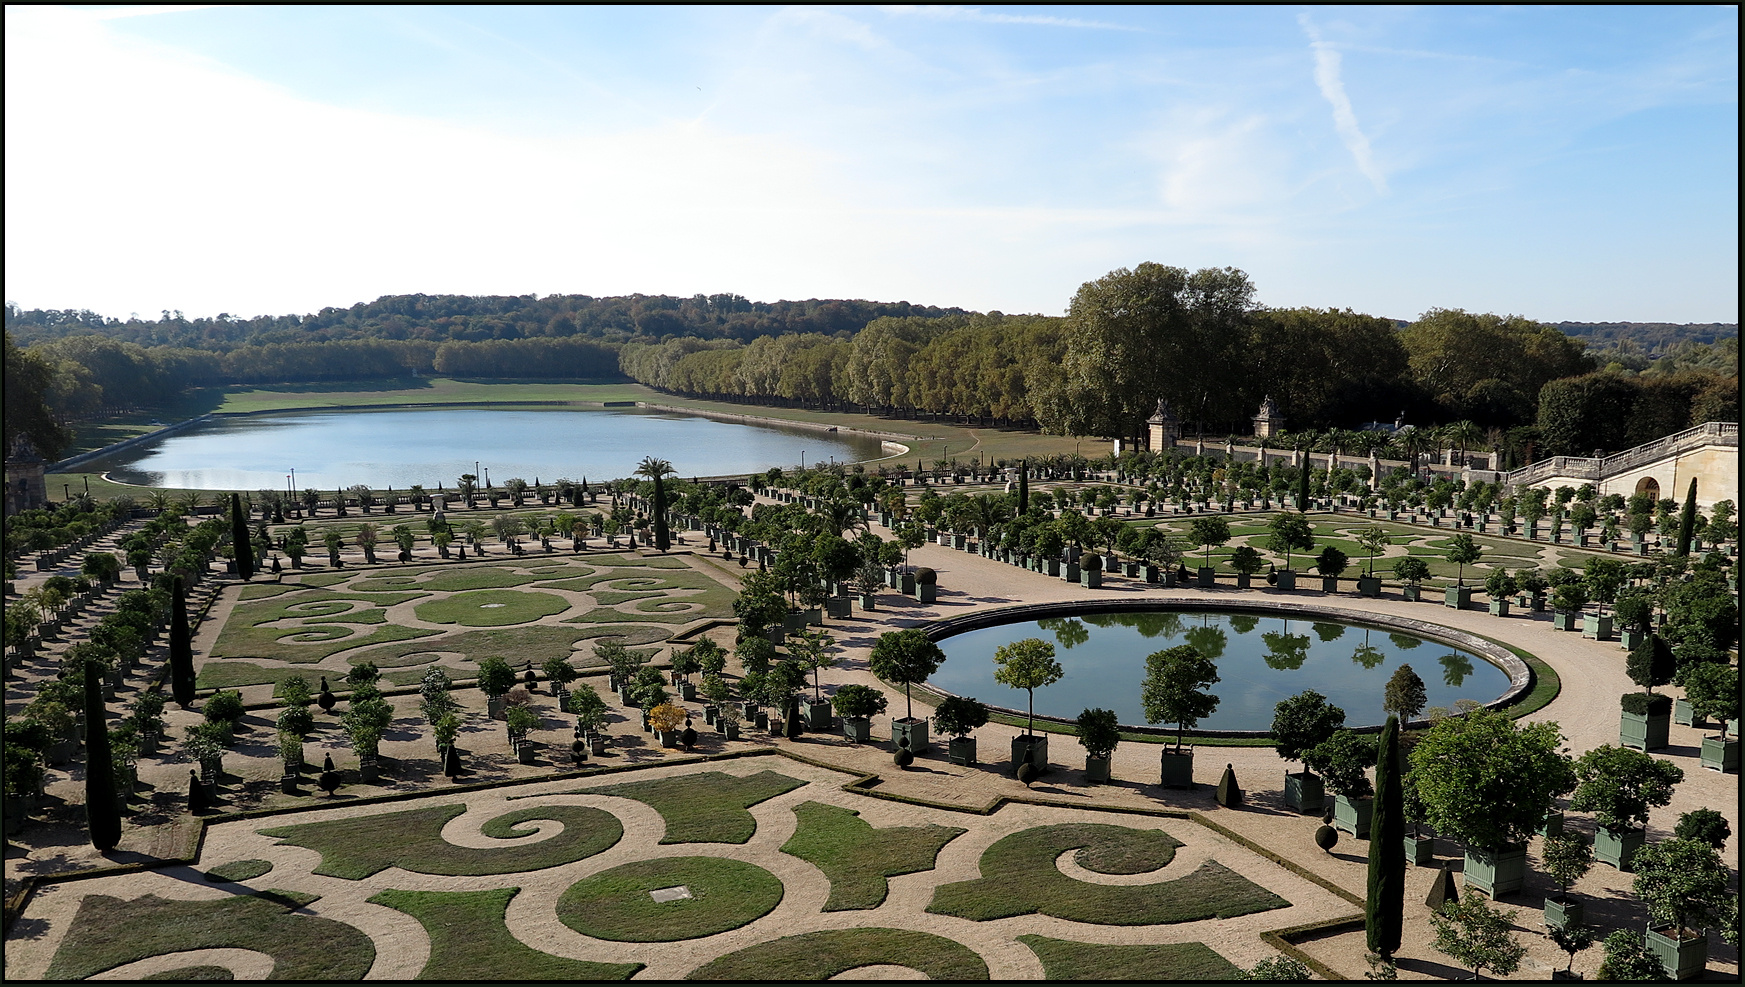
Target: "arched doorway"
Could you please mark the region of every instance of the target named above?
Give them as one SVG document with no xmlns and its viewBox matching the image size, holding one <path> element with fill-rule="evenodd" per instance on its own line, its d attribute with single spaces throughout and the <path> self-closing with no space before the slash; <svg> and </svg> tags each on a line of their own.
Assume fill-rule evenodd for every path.
<svg viewBox="0 0 1745 987">
<path fill-rule="evenodd" d="M 1660 498 L 1660 486 L 1657 480 L 1651 476 L 1645 476 L 1636 484 L 1635 493 L 1640 494 L 1648 494 L 1657 502 Z"/>
</svg>

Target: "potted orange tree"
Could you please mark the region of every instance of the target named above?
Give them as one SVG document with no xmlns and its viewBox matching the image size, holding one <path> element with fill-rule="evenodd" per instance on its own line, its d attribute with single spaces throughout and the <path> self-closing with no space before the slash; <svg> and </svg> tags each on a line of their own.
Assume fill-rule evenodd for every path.
<svg viewBox="0 0 1745 987">
<path fill-rule="evenodd" d="M 969 766 L 977 764 L 976 739 L 969 734 L 989 721 L 987 707 L 972 697 L 949 696 L 936 707 L 933 722 L 940 733 L 951 738 L 948 742 L 948 759 L 954 764 Z"/>
<path fill-rule="evenodd" d="M 1156 652 L 1147 657 L 1147 676 L 1142 685 L 1142 704 L 1148 723 L 1175 722 L 1179 728 L 1174 751 L 1165 748 L 1160 755 L 1161 784 L 1170 787 L 1193 787 L 1193 746 L 1184 746 L 1185 731 L 1197 725 L 1199 720 L 1215 711 L 1221 700 L 1205 690 L 1220 680 L 1215 663 L 1193 645 L 1185 644 Z"/>
</svg>

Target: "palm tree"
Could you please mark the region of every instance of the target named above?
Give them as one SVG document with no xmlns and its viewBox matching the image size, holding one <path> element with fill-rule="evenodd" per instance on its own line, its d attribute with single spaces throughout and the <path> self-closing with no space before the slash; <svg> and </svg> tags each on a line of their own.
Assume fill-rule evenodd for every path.
<svg viewBox="0 0 1745 987">
<path fill-rule="evenodd" d="M 1467 465 L 1466 454 L 1469 448 L 1484 440 L 1484 432 L 1476 423 L 1469 420 L 1461 420 L 1447 426 L 1442 430 L 1444 438 L 1458 447 L 1461 452 L 1461 466 Z"/>
<path fill-rule="evenodd" d="M 664 477 L 674 475 L 676 471 L 670 462 L 653 457 L 645 457 L 635 470 L 635 474 L 649 479 L 653 484 L 653 516 L 655 548 L 664 553 L 670 546 L 664 485 Z"/>
</svg>

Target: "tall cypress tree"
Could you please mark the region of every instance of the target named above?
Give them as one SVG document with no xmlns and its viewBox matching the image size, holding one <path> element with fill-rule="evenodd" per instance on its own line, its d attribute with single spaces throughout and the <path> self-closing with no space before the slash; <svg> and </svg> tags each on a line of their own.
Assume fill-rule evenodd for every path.
<svg viewBox="0 0 1745 987">
<path fill-rule="evenodd" d="M 184 708 L 190 707 L 195 698 L 195 675 L 185 593 L 181 577 L 176 577 L 173 582 L 173 602 L 169 644 L 170 650 L 170 673 L 173 698 Z"/>
<path fill-rule="evenodd" d="M 1377 791 L 1370 834 L 1366 911 L 1366 937 L 1369 951 L 1389 958 L 1401 945 L 1403 920 L 1403 890 L 1406 873 L 1406 857 L 1403 843 L 1405 828 L 1402 781 L 1398 767 L 1398 717 L 1389 715 L 1379 740 L 1375 784 Z"/>
<path fill-rule="evenodd" d="M 235 561 L 238 573 L 243 580 L 249 580 L 254 572 L 254 562 L 246 515 L 244 514 L 239 493 L 232 492 L 230 505 L 231 527 Z"/>
<path fill-rule="evenodd" d="M 121 826 L 105 707 L 102 698 L 98 670 L 87 665 L 84 676 L 84 694 L 87 731 L 87 760 L 85 776 L 85 797 L 91 843 L 97 850 L 107 853 L 119 843 Z"/>
<path fill-rule="evenodd" d="M 1310 493 L 1310 471 L 1308 454 L 1305 452 L 1299 476 L 1298 510 L 1307 513 Z"/>
<path fill-rule="evenodd" d="M 1684 557 L 1690 554 L 1693 539 L 1696 513 L 1697 477 L 1691 477 L 1681 514 L 1676 555 Z"/>
<path fill-rule="evenodd" d="M 1018 502 L 1017 513 L 1020 517 L 1027 513 L 1029 505 L 1029 490 L 1027 460 L 1020 460 L 1019 468 L 1020 472 L 1018 492 Z"/>
</svg>

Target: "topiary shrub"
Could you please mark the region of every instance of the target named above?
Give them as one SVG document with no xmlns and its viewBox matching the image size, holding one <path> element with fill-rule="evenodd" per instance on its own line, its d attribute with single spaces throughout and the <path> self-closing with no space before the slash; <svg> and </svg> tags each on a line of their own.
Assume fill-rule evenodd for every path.
<svg viewBox="0 0 1745 987">
<path fill-rule="evenodd" d="M 937 574 L 933 569 L 926 567 L 921 567 L 916 570 L 915 575 L 915 580 L 918 585 L 934 585 L 937 581 Z"/>
<path fill-rule="evenodd" d="M 1339 838 L 1338 831 L 1331 825 L 1323 824 L 1316 829 L 1314 836 L 1314 842 L 1325 851 L 1330 852 L 1337 843 Z"/>
<path fill-rule="evenodd" d="M 216 693 L 208 698 L 203 708 L 203 715 L 207 722 L 220 722 L 233 724 L 243 716 L 245 711 L 240 692 L 235 690 L 224 690 Z"/>
</svg>

